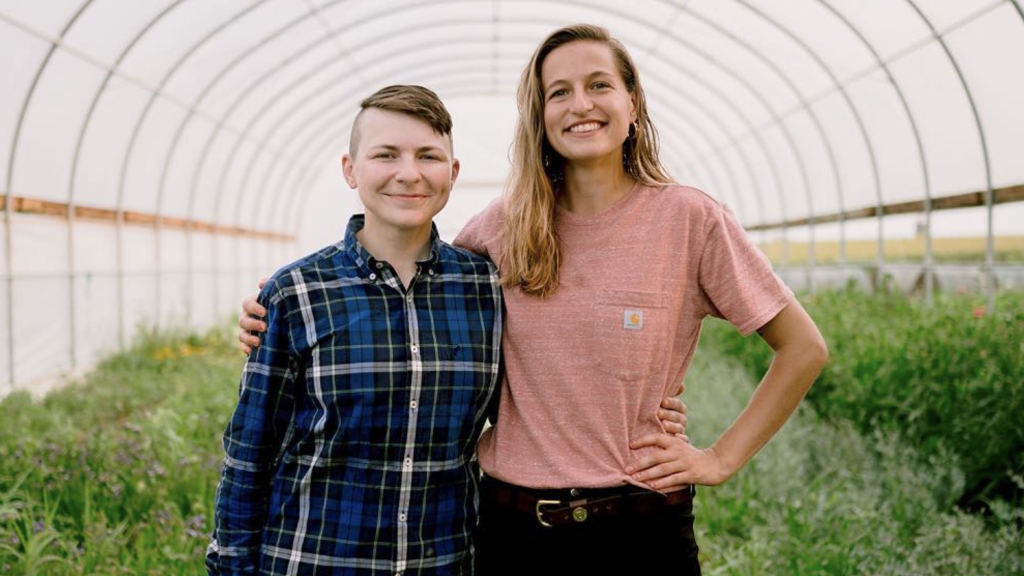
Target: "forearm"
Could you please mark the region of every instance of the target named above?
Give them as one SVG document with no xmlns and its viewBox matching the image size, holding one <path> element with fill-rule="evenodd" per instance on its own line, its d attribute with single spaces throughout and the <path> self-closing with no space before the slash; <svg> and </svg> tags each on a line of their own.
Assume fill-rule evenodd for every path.
<svg viewBox="0 0 1024 576">
<path fill-rule="evenodd" d="M 718 456 L 728 477 L 733 475 L 766 444 L 791 416 L 819 374 L 827 358 L 827 350 L 818 342 L 791 343 L 778 349 L 771 365 L 742 413 L 710 449 Z"/>
<path fill-rule="evenodd" d="M 207 566 L 212 574 L 254 574 L 258 571 L 262 533 L 265 522 L 266 502 L 268 490 L 266 474 L 253 468 L 253 464 L 239 461 L 233 458 L 229 449 L 218 488 L 215 505 L 215 525 L 211 545 L 207 555 Z"/>
</svg>

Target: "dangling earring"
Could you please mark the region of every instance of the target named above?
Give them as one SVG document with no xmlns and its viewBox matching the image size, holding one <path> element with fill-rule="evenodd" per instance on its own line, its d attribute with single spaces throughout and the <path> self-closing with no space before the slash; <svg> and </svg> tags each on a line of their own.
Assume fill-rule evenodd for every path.
<svg viewBox="0 0 1024 576">
<path fill-rule="evenodd" d="M 623 146 L 623 166 L 626 172 L 632 174 L 633 168 L 632 156 L 635 149 L 637 137 L 637 124 L 634 122 L 629 125 L 628 137 Z"/>
</svg>

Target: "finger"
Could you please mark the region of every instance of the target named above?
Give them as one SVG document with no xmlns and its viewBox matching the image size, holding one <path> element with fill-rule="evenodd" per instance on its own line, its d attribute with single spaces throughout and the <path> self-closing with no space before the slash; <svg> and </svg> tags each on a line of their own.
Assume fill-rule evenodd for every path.
<svg viewBox="0 0 1024 576">
<path fill-rule="evenodd" d="M 697 475 L 691 470 L 685 470 L 646 482 L 652 489 L 665 490 L 672 488 L 692 485 L 697 483 Z"/>
<path fill-rule="evenodd" d="M 633 475 L 663 464 L 674 460 L 673 456 L 667 451 L 660 451 L 657 453 L 648 455 L 638 460 L 636 464 L 630 465 L 626 467 L 626 473 Z"/>
<path fill-rule="evenodd" d="M 677 392 L 673 395 L 678 396 L 682 395 L 685 391 L 686 386 L 684 381 L 681 381 L 679 385 Z"/>
<path fill-rule="evenodd" d="M 685 403 L 680 399 L 676 397 L 666 397 L 662 402 L 661 407 L 666 410 L 676 411 L 685 414 L 689 411 Z"/>
<path fill-rule="evenodd" d="M 665 434 L 650 434 L 642 437 L 631 442 L 630 446 L 632 449 L 636 449 L 649 446 L 656 446 L 668 449 L 672 444 L 672 436 Z"/>
<path fill-rule="evenodd" d="M 665 420 L 662 420 L 662 424 L 668 434 L 679 435 L 685 432 L 685 428 L 682 424 Z"/>
<path fill-rule="evenodd" d="M 688 423 L 688 416 L 682 413 L 675 411 L 659 410 L 658 414 L 659 418 L 663 424 L 666 423 L 677 424 L 685 428 Z"/>
<path fill-rule="evenodd" d="M 250 331 L 265 332 L 266 330 L 266 323 L 258 319 L 245 316 L 239 317 L 239 327 L 244 330 Z"/>
<path fill-rule="evenodd" d="M 683 433 L 676 433 L 675 436 L 680 439 L 687 443 L 691 442 L 690 441 L 689 437 Z"/>
<path fill-rule="evenodd" d="M 661 420 L 666 421 L 678 423 L 682 423 L 686 416 L 680 412 L 672 410 L 659 409 L 658 415 Z"/>
<path fill-rule="evenodd" d="M 679 473 L 688 469 L 688 465 L 677 460 L 673 460 L 633 473 L 632 475 L 633 479 L 640 482 L 656 482 L 663 478 Z"/>
<path fill-rule="evenodd" d="M 258 304 L 256 296 L 248 296 L 243 302 L 242 307 L 245 313 L 253 316 L 264 317 L 266 314 L 266 309 L 262 306 Z"/>
<path fill-rule="evenodd" d="M 255 347 L 259 346 L 260 342 L 259 338 L 244 330 L 239 330 L 237 335 L 237 339 L 240 344 L 244 347 Z"/>
<path fill-rule="evenodd" d="M 267 282 L 269 278 L 270 277 L 263 277 L 258 283 L 258 288 L 261 289 L 264 287 Z"/>
</svg>

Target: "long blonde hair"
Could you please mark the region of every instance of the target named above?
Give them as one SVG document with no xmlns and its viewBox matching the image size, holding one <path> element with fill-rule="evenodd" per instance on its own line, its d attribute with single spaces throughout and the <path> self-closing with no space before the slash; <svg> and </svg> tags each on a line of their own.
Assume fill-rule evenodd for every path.
<svg viewBox="0 0 1024 576">
<path fill-rule="evenodd" d="M 517 287 L 527 294 L 543 297 L 551 295 L 558 286 L 561 252 L 554 226 L 556 199 L 564 179 L 564 159 L 548 144 L 544 122 L 544 102 L 541 69 L 545 58 L 557 48 L 575 41 L 593 41 L 603 43 L 611 49 L 626 87 L 635 100 L 637 118 L 623 147 L 623 168 L 634 180 L 649 185 L 672 182 L 660 161 L 657 131 L 651 121 L 635 64 L 624 46 L 603 27 L 586 24 L 578 24 L 556 30 L 538 46 L 522 75 L 517 91 L 518 116 L 513 144 L 513 169 L 506 187 L 504 234 L 502 252 L 503 283 L 507 287 Z"/>
</svg>

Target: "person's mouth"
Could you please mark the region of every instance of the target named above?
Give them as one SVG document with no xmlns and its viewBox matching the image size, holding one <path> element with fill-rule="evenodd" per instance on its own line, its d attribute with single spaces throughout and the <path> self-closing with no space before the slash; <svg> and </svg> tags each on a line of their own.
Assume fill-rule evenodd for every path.
<svg viewBox="0 0 1024 576">
<path fill-rule="evenodd" d="M 584 134 L 596 131 L 605 126 L 602 122 L 591 120 L 578 122 L 569 126 L 565 131 L 574 134 Z"/>
</svg>

